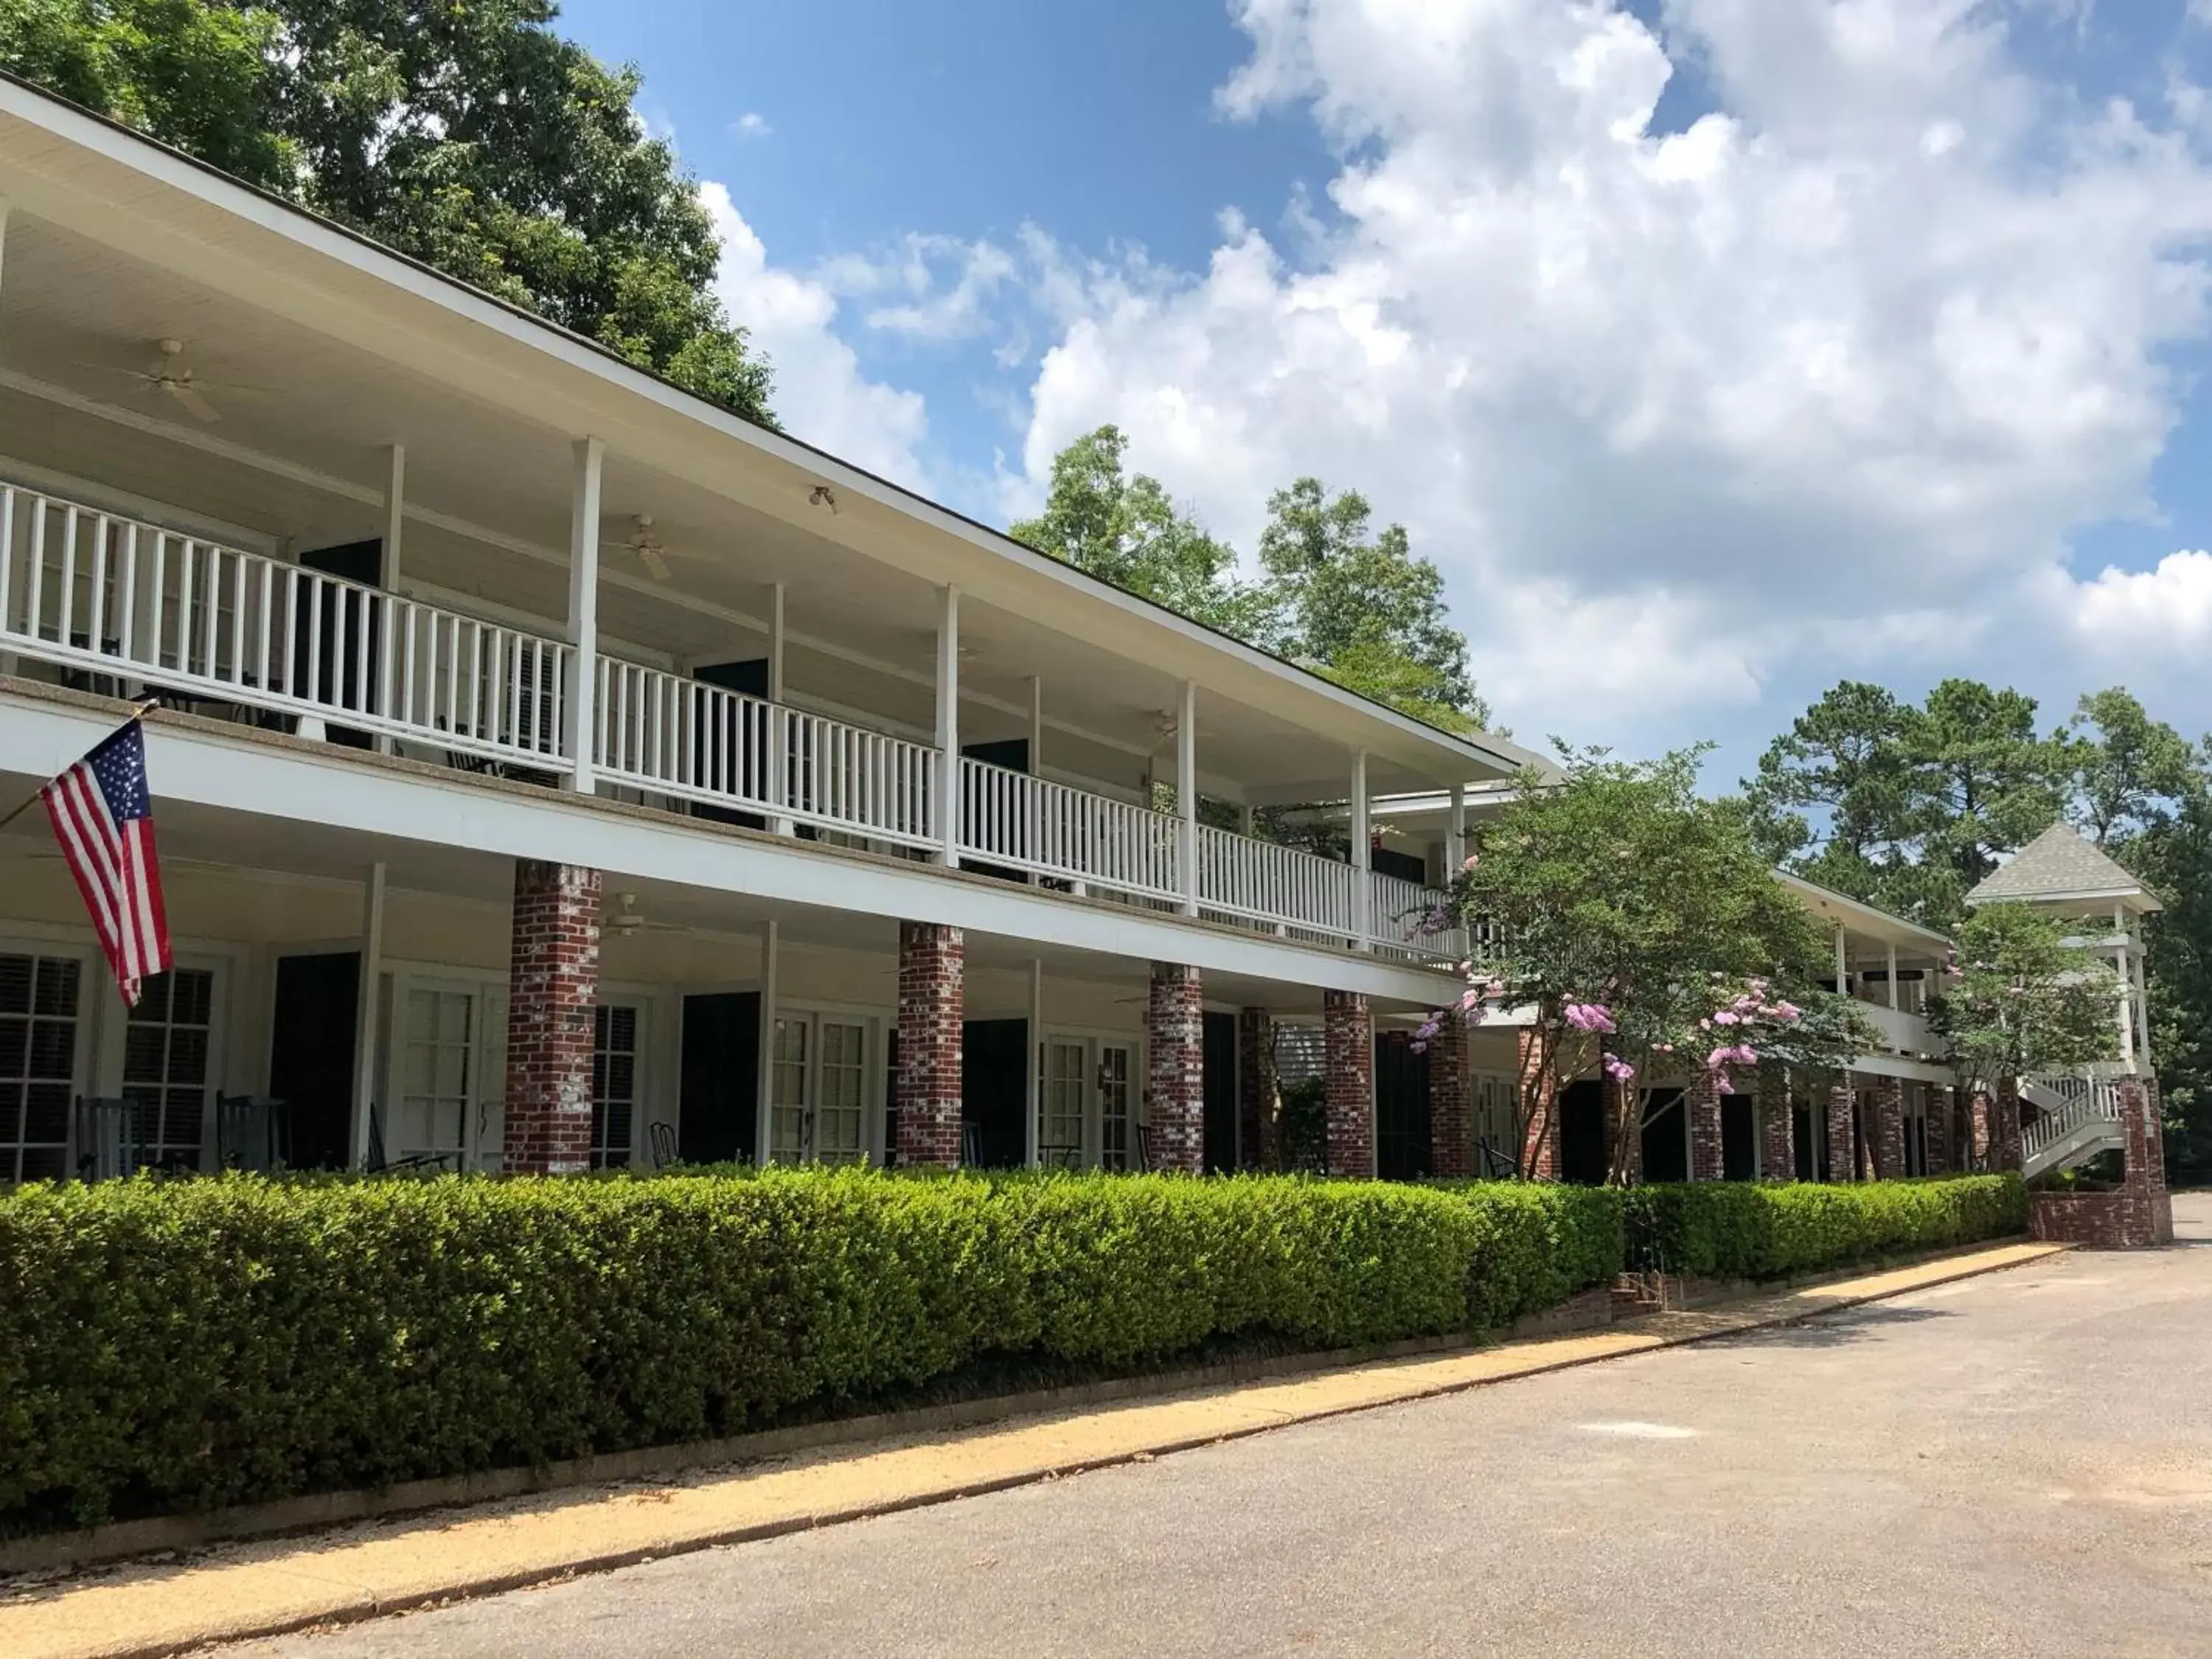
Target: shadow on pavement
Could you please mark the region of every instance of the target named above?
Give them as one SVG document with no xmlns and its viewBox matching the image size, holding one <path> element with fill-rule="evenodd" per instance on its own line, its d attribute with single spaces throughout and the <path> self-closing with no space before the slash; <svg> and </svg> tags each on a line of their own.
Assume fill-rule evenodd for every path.
<svg viewBox="0 0 2212 1659">
<path fill-rule="evenodd" d="M 1953 1311 L 1938 1309 L 1869 1304 L 1814 1317 L 1809 1322 L 1765 1328 L 1714 1340 L 1709 1346 L 1717 1347 L 1810 1349 L 1841 1346 L 1880 1333 L 1882 1328 L 1957 1317 Z"/>
</svg>

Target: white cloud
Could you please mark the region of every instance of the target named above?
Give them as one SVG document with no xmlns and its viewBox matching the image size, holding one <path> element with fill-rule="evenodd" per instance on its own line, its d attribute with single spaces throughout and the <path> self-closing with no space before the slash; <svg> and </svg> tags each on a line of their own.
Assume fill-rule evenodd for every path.
<svg viewBox="0 0 2212 1659">
<path fill-rule="evenodd" d="M 1664 40 L 1607 0 L 1231 0 L 1253 52 L 1218 96 L 1232 118 L 1302 108 L 1344 149 L 1323 219 L 1307 214 L 1296 259 L 1232 214 L 1204 271 L 1169 271 L 1137 257 L 1086 262 L 1029 232 L 988 287 L 924 286 L 965 327 L 1017 281 L 1054 340 L 1038 361 L 1018 470 L 1000 481 L 1005 511 L 1032 506 L 1057 447 L 1107 419 L 1131 434 L 1133 459 L 1249 548 L 1267 492 L 1303 471 L 1363 490 L 1443 566 L 1490 696 L 1524 732 L 1573 720 L 1580 734 L 1629 745 L 1687 736 L 1760 699 L 1793 698 L 1845 671 L 2021 675 L 2076 635 L 2064 618 L 2156 613 L 2175 649 L 2179 599 L 2207 593 L 2201 554 L 2075 586 L 2063 568 L 2070 531 L 2147 510 L 2149 470 L 2179 419 L 2166 349 L 2205 333 L 2212 176 L 2192 137 L 2124 105 L 2086 106 L 2014 60 L 2003 0 L 1666 0 Z M 1684 132 L 1652 131 L 1673 54 L 1694 62 L 1716 106 Z M 936 317 L 907 296 L 883 313 Z"/>
<path fill-rule="evenodd" d="M 2185 653 L 2192 667 L 2203 662 L 2202 651 L 2212 642 L 2212 552 L 2184 550 L 2169 555 L 2150 571 L 2130 572 L 2110 567 L 2087 582 L 2063 581 L 2051 597 L 2057 607 L 2070 610 L 2074 629 L 2084 642 L 2113 657 L 2129 656 L 2142 651 Z"/>
<path fill-rule="evenodd" d="M 927 429 L 921 396 L 872 380 L 861 372 L 856 354 L 835 332 L 839 301 L 830 284 L 769 262 L 763 241 L 741 216 L 724 185 L 707 180 L 701 192 L 723 247 L 714 286 L 732 319 L 750 330 L 752 343 L 769 356 L 775 375 L 771 404 L 791 434 L 896 482 L 921 488 L 927 483 L 918 453 Z"/>
<path fill-rule="evenodd" d="M 766 137 L 772 134 L 773 129 L 768 119 L 758 112 L 748 111 L 741 114 L 732 125 L 732 131 L 742 137 Z"/>
</svg>

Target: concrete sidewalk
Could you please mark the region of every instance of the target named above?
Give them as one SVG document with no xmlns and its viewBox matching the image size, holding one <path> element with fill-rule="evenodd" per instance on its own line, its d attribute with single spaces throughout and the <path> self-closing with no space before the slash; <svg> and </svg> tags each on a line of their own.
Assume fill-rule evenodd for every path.
<svg viewBox="0 0 2212 1659">
<path fill-rule="evenodd" d="M 103 1659 L 173 1653 L 202 1644 L 354 1620 L 690 1551 L 928 1504 L 1262 1432 L 1266 1430 L 1810 1317 L 1862 1303 L 2045 1258 L 2061 1247 L 2021 1243 L 1697 1312 L 1667 1313 L 1600 1332 L 1412 1360 L 1378 1363 L 1285 1381 L 1013 1421 L 955 1434 L 887 1441 L 697 1474 L 657 1486 L 599 1487 L 354 1526 L 313 1536 L 216 1547 L 186 1560 L 128 1564 L 21 1589 L 0 1601 L 0 1651 L 15 1659 Z"/>
</svg>

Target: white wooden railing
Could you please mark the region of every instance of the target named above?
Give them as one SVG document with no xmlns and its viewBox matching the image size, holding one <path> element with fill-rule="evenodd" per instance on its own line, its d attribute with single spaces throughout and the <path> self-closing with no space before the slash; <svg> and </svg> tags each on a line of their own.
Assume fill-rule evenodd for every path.
<svg viewBox="0 0 2212 1659">
<path fill-rule="evenodd" d="M 604 655 L 599 661 L 594 740 L 595 764 L 610 779 L 651 792 L 827 828 L 898 845 L 932 846 L 937 830 L 934 749 Z"/>
<path fill-rule="evenodd" d="M 86 686 L 126 696 L 162 689 L 307 721 L 433 744 L 449 751 L 566 771 L 560 736 L 573 652 L 559 641 L 462 616 L 294 565 L 21 488 L 0 485 L 0 652 L 17 651 L 76 672 Z"/>
<path fill-rule="evenodd" d="M 2045 1076 L 2024 1080 L 2023 1094 L 2057 1102 L 2022 1128 L 2023 1174 L 2030 1178 L 2099 1150 L 2125 1144 L 2124 1104 L 2116 1080 L 2100 1076 Z"/>
<path fill-rule="evenodd" d="M 1279 925 L 1336 939 L 1350 939 L 1358 932 L 1353 903 L 1355 872 L 1350 865 L 1318 857 L 1301 850 L 1255 840 L 1210 826 L 1199 827 L 1199 896 L 1202 908 L 1245 920 Z"/>
<path fill-rule="evenodd" d="M 963 757 L 959 846 L 963 854 L 984 862 L 1065 880 L 1083 890 L 1097 889 L 1150 899 L 1175 900 L 1181 896 L 1177 820 L 1166 814 Z"/>
</svg>

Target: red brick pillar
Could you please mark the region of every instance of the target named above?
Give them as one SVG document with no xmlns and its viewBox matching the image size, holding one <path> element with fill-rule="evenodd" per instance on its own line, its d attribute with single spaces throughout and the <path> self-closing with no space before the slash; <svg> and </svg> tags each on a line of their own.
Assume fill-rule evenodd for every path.
<svg viewBox="0 0 2212 1659">
<path fill-rule="evenodd" d="M 600 929 L 601 876 L 596 869 L 529 860 L 515 861 L 511 942 L 503 1164 L 511 1174 L 563 1175 L 584 1172 L 590 1167 L 592 1123 L 592 1097 Z"/>
<path fill-rule="evenodd" d="M 1372 1179 L 1376 1174 L 1373 1028 L 1367 999 L 1356 994 L 1331 990 L 1324 992 L 1325 1080 L 1328 1172 L 1334 1175 Z"/>
<path fill-rule="evenodd" d="M 2023 1156 L 2021 1120 L 2016 1080 L 2007 1079 L 1999 1081 L 1989 1112 L 1989 1155 L 1986 1168 L 1993 1171 L 2016 1171 L 2021 1170 Z"/>
<path fill-rule="evenodd" d="M 1835 1183 L 1857 1180 L 1854 1130 L 1855 1094 L 1847 1078 L 1830 1086 L 1826 1104 L 1826 1130 L 1828 1150 L 1828 1179 Z"/>
<path fill-rule="evenodd" d="M 1713 1073 L 1705 1070 L 1689 1085 L 1684 1093 L 1684 1109 L 1687 1112 L 1690 1142 L 1690 1177 L 1697 1182 L 1723 1180 L 1723 1168 L 1721 1096 Z"/>
<path fill-rule="evenodd" d="M 2174 1239 L 2171 1198 L 2165 1174 L 2161 1100 L 2155 1078 L 2130 1078 L 2121 1080 L 2118 1091 L 2129 1126 L 2124 1175 L 2125 1188 L 2136 1197 L 2138 1218 L 2147 1243 L 2170 1244 Z"/>
<path fill-rule="evenodd" d="M 953 1168 L 960 1162 L 963 1090 L 963 1044 L 964 1014 L 964 938 L 960 929 L 940 924 L 903 921 L 900 924 L 898 1009 L 899 1063 L 896 1085 L 898 1108 L 896 1159 L 904 1167 Z"/>
<path fill-rule="evenodd" d="M 1522 1121 L 1521 1144 L 1518 1152 L 1523 1175 L 1529 1179 L 1558 1180 L 1559 1172 L 1560 1129 L 1555 1078 L 1547 1073 L 1530 1075 L 1532 1055 L 1539 1045 L 1534 1033 L 1524 1030 L 1519 1034 L 1516 1048 L 1516 1073 Z"/>
<path fill-rule="evenodd" d="M 1267 1008 L 1247 1007 L 1238 1011 L 1239 1168 L 1249 1170 L 1273 1170 L 1279 1164 L 1274 1133 L 1278 1086 L 1272 1017 Z"/>
<path fill-rule="evenodd" d="M 1446 1011 L 1435 1035 L 1425 1043 L 1431 1127 L 1431 1162 L 1432 1173 L 1438 1177 L 1460 1178 L 1472 1174 L 1471 1083 L 1468 1059 L 1468 1026 L 1455 1011 Z"/>
<path fill-rule="evenodd" d="M 1200 975 L 1194 967 L 1157 962 L 1152 965 L 1147 1014 L 1149 1103 L 1148 1121 L 1152 1167 L 1160 1171 L 1198 1175 L 1204 1172 L 1203 1024 Z"/>
<path fill-rule="evenodd" d="M 1969 1103 L 1969 1129 L 1971 1168 L 1978 1171 L 1987 1171 L 1990 1167 L 1991 1136 L 1994 1120 L 1994 1108 L 1990 1095 L 1985 1090 L 1976 1089 L 1972 1093 Z"/>
<path fill-rule="evenodd" d="M 1929 1085 L 1926 1092 L 1924 1116 L 1927 1170 L 1930 1175 L 1949 1173 L 1951 1167 L 1951 1131 L 1954 1106 L 1954 1090 L 1944 1085 Z"/>
<path fill-rule="evenodd" d="M 1794 1103 L 1786 1085 L 1762 1079 L 1758 1102 L 1759 1176 L 1762 1180 L 1788 1182 L 1796 1179 L 1794 1153 Z"/>
<path fill-rule="evenodd" d="M 1893 1077 L 1879 1078 L 1874 1091 L 1875 1176 L 1877 1179 L 1897 1179 L 1905 1174 L 1905 1158 L 1903 1089 L 1901 1080 Z"/>
</svg>

